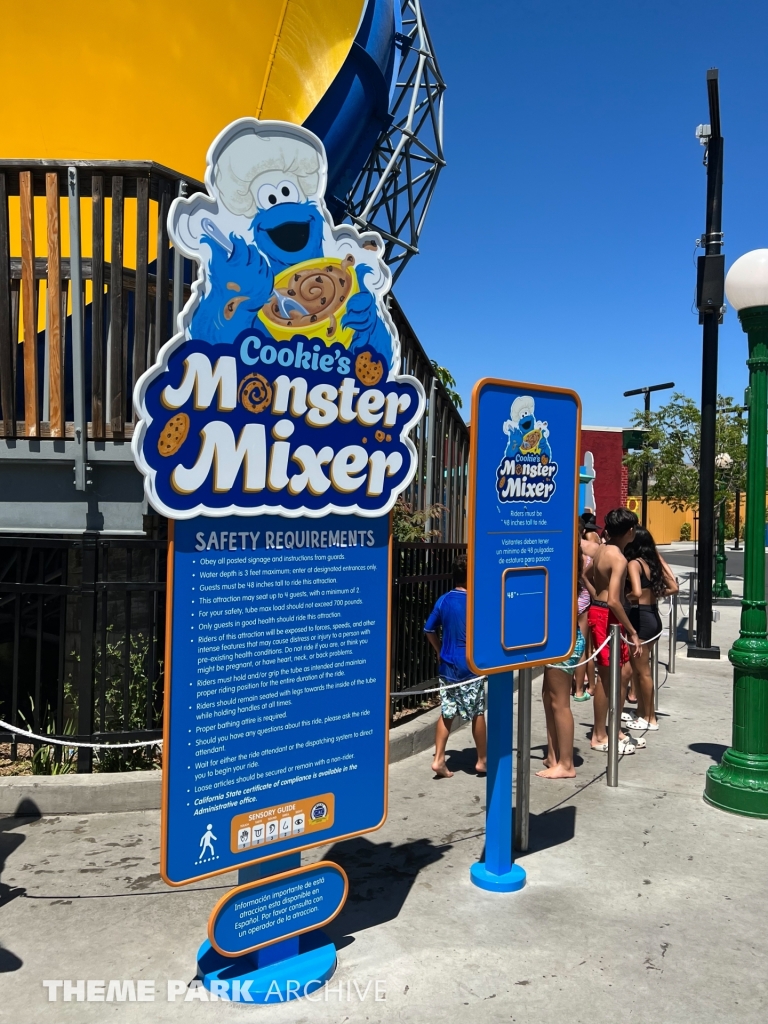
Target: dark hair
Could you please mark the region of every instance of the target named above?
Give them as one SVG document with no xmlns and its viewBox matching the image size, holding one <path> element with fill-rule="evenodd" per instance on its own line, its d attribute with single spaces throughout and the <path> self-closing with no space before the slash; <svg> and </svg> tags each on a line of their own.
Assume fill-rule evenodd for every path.
<svg viewBox="0 0 768 1024">
<path fill-rule="evenodd" d="M 623 536 L 630 530 L 638 525 L 638 518 L 635 513 L 626 508 L 618 508 L 607 513 L 605 517 L 605 530 L 610 538 L 618 538 Z"/>
<path fill-rule="evenodd" d="M 668 588 L 653 536 L 649 531 L 641 526 L 636 526 L 635 536 L 632 542 L 626 546 L 624 553 L 628 561 L 642 559 L 648 566 L 652 593 L 657 597 L 662 597 Z"/>
<path fill-rule="evenodd" d="M 457 558 L 452 567 L 453 581 L 455 587 L 466 586 L 467 580 L 467 557 L 463 555 Z"/>
</svg>

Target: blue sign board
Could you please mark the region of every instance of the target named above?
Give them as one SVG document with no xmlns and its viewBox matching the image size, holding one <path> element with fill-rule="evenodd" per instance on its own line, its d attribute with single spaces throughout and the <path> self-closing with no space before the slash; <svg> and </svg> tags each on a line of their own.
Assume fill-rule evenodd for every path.
<svg viewBox="0 0 768 1024">
<path fill-rule="evenodd" d="M 575 643 L 576 527 L 579 469 L 580 400 L 573 391 L 485 378 L 473 390 L 469 498 L 469 568 L 467 642 L 469 662 L 478 673 L 498 672 L 567 658 Z"/>
<path fill-rule="evenodd" d="M 226 894 L 214 908 L 209 921 L 209 939 L 214 949 L 224 956 L 237 956 L 252 952 L 262 947 L 324 926 L 339 913 L 345 902 L 348 886 L 347 876 L 339 866 L 329 862 L 319 862 L 282 874 L 237 887 Z"/>
<path fill-rule="evenodd" d="M 165 755 L 161 871 L 167 883 L 175 885 L 379 827 L 385 818 L 388 741 L 388 685 L 389 517 L 326 516 L 322 521 L 265 516 L 249 519 L 233 516 L 220 519 L 198 518 L 173 524 L 170 680 L 166 684 Z"/>
</svg>

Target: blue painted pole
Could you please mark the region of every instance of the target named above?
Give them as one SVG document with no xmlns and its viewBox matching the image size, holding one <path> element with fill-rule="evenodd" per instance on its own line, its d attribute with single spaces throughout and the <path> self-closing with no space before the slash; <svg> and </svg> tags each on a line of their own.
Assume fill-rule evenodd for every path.
<svg viewBox="0 0 768 1024">
<path fill-rule="evenodd" d="M 471 865 L 471 879 L 478 887 L 492 891 L 515 891 L 525 886 L 526 872 L 513 862 L 512 841 L 513 705 L 514 678 L 511 671 L 489 677 L 487 723 L 488 739 L 485 860 Z"/>
</svg>

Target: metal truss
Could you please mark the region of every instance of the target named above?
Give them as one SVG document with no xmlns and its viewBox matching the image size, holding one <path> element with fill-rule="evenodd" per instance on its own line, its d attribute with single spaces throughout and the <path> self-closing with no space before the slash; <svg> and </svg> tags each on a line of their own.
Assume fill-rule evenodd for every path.
<svg viewBox="0 0 768 1024">
<path fill-rule="evenodd" d="M 419 252 L 418 242 L 440 172 L 445 165 L 443 145 L 443 95 L 446 87 L 439 69 L 419 0 L 401 0 L 403 31 L 396 36 L 400 54 L 400 64 L 391 114 L 393 119 L 390 127 L 382 133 L 347 198 L 347 217 L 360 228 L 375 228 L 386 240 L 385 257 L 396 281 L 409 260 Z"/>
</svg>

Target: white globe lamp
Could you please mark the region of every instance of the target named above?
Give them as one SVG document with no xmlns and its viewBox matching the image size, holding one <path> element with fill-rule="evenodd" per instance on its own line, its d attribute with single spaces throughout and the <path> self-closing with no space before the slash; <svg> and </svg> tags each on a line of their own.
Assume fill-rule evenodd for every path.
<svg viewBox="0 0 768 1024">
<path fill-rule="evenodd" d="M 726 277 L 725 286 L 726 295 L 729 303 L 737 311 L 753 307 L 768 306 L 768 247 L 751 251 L 737 259 L 731 267 Z"/>
</svg>

